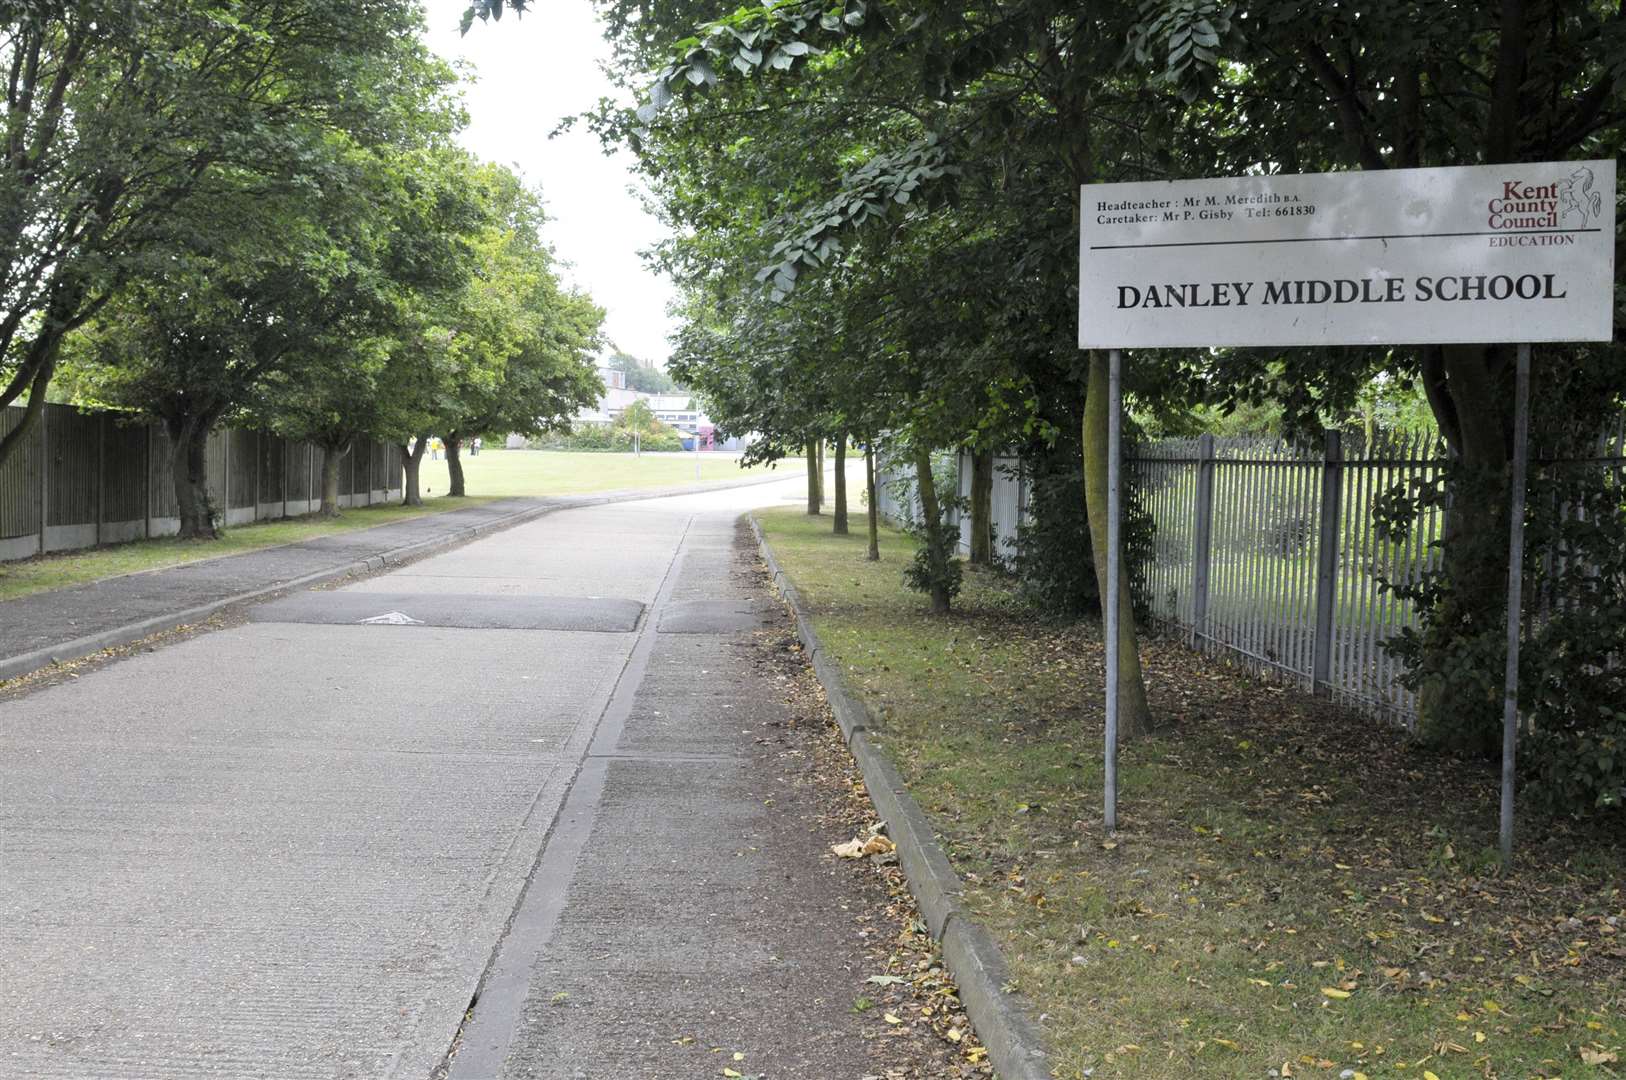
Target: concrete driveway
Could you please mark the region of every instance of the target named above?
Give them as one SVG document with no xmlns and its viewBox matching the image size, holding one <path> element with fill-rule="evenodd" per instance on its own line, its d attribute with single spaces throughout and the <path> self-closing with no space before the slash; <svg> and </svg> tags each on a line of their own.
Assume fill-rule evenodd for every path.
<svg viewBox="0 0 1626 1080">
<path fill-rule="evenodd" d="M 539 998 L 535 985 L 578 985 L 618 937 L 645 952 L 624 1000 L 660 1004 L 694 972 L 717 971 L 733 999 L 766 969 L 765 993 L 786 985 L 786 959 L 758 940 L 725 957 L 705 941 L 705 921 L 721 876 L 817 878 L 818 867 L 786 868 L 784 853 L 722 859 L 695 830 L 751 810 L 746 752 L 731 741 L 736 716 L 773 704 L 729 658 L 762 617 L 761 598 L 730 579 L 736 516 L 750 506 L 802 498 L 801 480 L 774 485 L 559 512 L 429 560 L 334 591 L 302 593 L 252 610 L 249 622 L 135 656 L 0 704 L 0 1078 L 138 1080 L 189 1077 L 431 1077 L 464 1031 L 452 1076 L 694 1076 L 693 1066 L 650 1056 L 648 1032 L 617 1043 L 629 1016 L 608 1011 L 559 1031 L 563 989 Z M 684 841 L 696 852 L 652 893 L 625 894 Z M 815 1052 L 789 1047 L 775 1076 L 835 1077 Z M 840 1024 L 841 1002 L 802 1017 L 827 1034 Z M 627 839 L 619 862 L 594 863 L 593 852 Z M 804 879 L 795 894 L 817 898 L 818 882 Z M 688 842 L 673 829 L 694 814 Z M 479 1007 L 468 1010 L 490 964 Z"/>
</svg>

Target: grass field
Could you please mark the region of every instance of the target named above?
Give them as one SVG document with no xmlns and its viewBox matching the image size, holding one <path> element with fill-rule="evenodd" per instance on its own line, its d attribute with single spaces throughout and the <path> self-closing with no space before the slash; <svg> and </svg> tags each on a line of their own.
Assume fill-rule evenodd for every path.
<svg viewBox="0 0 1626 1080">
<path fill-rule="evenodd" d="M 579 494 L 614 490 L 675 488 L 695 482 L 694 455 L 642 455 L 516 451 L 486 451 L 475 457 L 464 457 L 468 498 L 453 500 L 442 498 L 449 485 L 445 460 L 423 463 L 424 508 L 382 506 L 348 509 L 336 520 L 305 518 L 232 527 L 217 541 L 197 542 L 160 538 L 0 564 L 0 601 L 110 577 L 240 553 L 487 502 L 495 498 Z M 743 476 L 735 457 L 719 454 L 702 456 L 703 482 L 725 481 Z M 778 470 L 787 477 L 802 470 L 801 458 L 783 462 Z M 762 468 L 751 474 L 772 475 Z"/>
<path fill-rule="evenodd" d="M 1491 768 L 1410 747 L 1394 732 L 1305 696 L 1252 680 L 1169 641 L 1147 641 L 1142 650 L 1153 708 L 1165 730 L 1122 750 L 1119 835 L 1109 839 L 1101 830 L 1101 647 L 1094 625 L 1045 622 L 1020 606 L 1002 577 L 970 571 L 955 615 L 936 619 L 900 582 L 910 542 L 887 530 L 879 564 L 864 561 L 864 536 L 833 537 L 825 524 L 784 508 L 758 515 L 783 567 L 801 589 L 826 648 L 885 727 L 883 742 L 936 826 L 967 888 L 965 902 L 1002 943 L 1016 989 L 1043 1018 L 1059 1080 L 1186 1077 L 1262 1080 L 1268 1076 L 1437 1078 L 1616 1077 L 1626 1054 L 1626 864 L 1617 829 L 1547 820 L 1523 807 L 1515 869 L 1500 874 L 1494 855 L 1497 781 Z"/>
<path fill-rule="evenodd" d="M 467 490 L 471 496 L 540 496 L 589 493 L 610 490 L 666 488 L 696 483 L 695 454 L 645 454 L 636 458 L 632 454 L 514 450 L 485 450 L 477 456 L 462 454 Z M 724 454 L 700 454 L 700 482 L 718 482 L 752 475 L 771 476 L 776 474 L 762 467 L 741 471 L 736 456 Z M 443 494 L 450 484 L 445 459 L 423 461 L 421 481 L 426 499 Z M 788 476 L 803 470 L 802 459 L 786 459 L 777 466 L 777 474 Z"/>
</svg>

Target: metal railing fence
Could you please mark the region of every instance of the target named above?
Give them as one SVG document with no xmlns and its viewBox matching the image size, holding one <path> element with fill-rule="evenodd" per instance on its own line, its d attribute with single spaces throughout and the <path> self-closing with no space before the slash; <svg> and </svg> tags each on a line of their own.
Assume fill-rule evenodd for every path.
<svg viewBox="0 0 1626 1080">
<path fill-rule="evenodd" d="M 171 478 L 166 469 L 168 438 L 161 426 L 118 412 L 48 404 L 23 446 L 0 466 L 0 560 L 178 533 L 179 523 Z M 314 512 L 319 504 L 324 451 L 318 447 L 253 429 L 219 428 L 211 434 L 208 445 L 208 489 L 227 526 Z M 349 507 L 388 501 L 403 493 L 399 448 L 387 443 L 369 440 L 355 445 L 340 468 L 340 505 Z M 22 407 L 0 409 L 0 433 L 11 431 L 22 421 Z"/>
<path fill-rule="evenodd" d="M 1443 465 L 1442 446 L 1424 437 L 1365 438 L 1332 432 L 1319 447 L 1258 438 L 1166 440 L 1139 445 L 1124 457 L 1131 499 L 1151 518 L 1154 533 L 1146 550 L 1133 553 L 1144 573 L 1146 606 L 1159 624 L 1183 636 L 1197 649 L 1222 654 L 1369 712 L 1410 725 L 1415 714 L 1414 696 L 1398 682 L 1399 664 L 1382 643 L 1415 620 L 1411 605 L 1383 583 L 1409 584 L 1434 565 L 1442 521 L 1438 507 L 1419 508 L 1400 541 L 1380 537 L 1374 513 L 1386 493 L 1434 484 Z"/>
<path fill-rule="evenodd" d="M 1437 504 L 1411 505 L 1405 528 L 1379 533 L 1379 510 L 1393 518 L 1399 505 L 1388 495 L 1437 487 L 1446 462 L 1444 445 L 1433 437 L 1333 433 L 1314 446 L 1265 438 L 1166 439 L 1125 447 L 1124 464 L 1129 500 L 1152 524 L 1148 541 L 1126 554 L 1139 566 L 1144 606 L 1163 630 L 1183 637 L 1193 648 L 1219 655 L 1388 721 L 1414 727 L 1418 702 L 1400 680 L 1402 665 L 1383 643 L 1417 622 L 1413 606 L 1389 585 L 1414 585 L 1437 566 L 1445 513 Z M 1626 501 L 1626 424 L 1625 418 L 1599 439 L 1590 456 L 1537 459 L 1531 509 L 1570 518 L 1579 512 L 1541 502 L 1542 469 L 1581 468 L 1603 470 Z M 1021 462 L 1002 455 L 994 477 L 993 517 L 998 553 L 1007 558 L 1016 551 L 1019 525 L 1031 514 Z M 919 514 L 907 463 L 887 462 L 878 477 L 882 515 L 906 526 Z M 967 454 L 959 461 L 961 495 L 969 495 L 970 462 Z M 1561 550 L 1531 556 L 1551 562 L 1572 557 Z M 962 552 L 969 549 L 969 521 L 960 518 Z M 1550 609 L 1553 600 L 1537 594 L 1534 610 Z"/>
</svg>

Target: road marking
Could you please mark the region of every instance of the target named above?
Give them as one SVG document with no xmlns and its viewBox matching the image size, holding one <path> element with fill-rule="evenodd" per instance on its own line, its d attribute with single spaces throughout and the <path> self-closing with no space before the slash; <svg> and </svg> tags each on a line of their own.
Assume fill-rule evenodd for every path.
<svg viewBox="0 0 1626 1080">
<path fill-rule="evenodd" d="M 399 611 L 391 611 L 387 613 L 359 620 L 361 624 L 380 625 L 425 625 L 424 621 L 415 619 Z"/>
</svg>

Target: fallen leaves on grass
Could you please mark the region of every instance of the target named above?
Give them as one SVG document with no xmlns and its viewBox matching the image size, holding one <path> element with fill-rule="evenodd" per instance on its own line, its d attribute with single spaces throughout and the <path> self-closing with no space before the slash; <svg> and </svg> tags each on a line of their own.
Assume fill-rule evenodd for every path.
<svg viewBox="0 0 1626 1080">
<path fill-rule="evenodd" d="M 781 549 L 781 560 L 800 585 L 805 570 L 830 622 L 826 645 L 887 727 L 886 748 L 936 825 L 967 885 L 966 904 L 995 931 L 1024 990 L 1043 1013 L 1071 1076 L 1138 1045 L 1147 1075 L 1201 1074 L 1189 1056 L 1202 1041 L 1179 1023 L 1184 1015 L 1235 1041 L 1239 1009 L 1254 1028 L 1243 1042 L 1307 1044 L 1330 1010 L 1364 1024 L 1365 1046 L 1310 1056 L 1308 1070 L 1387 1075 L 1404 1059 L 1418 1078 L 1426 1055 L 1463 1053 L 1462 1075 L 1558 1075 L 1562 1056 L 1576 1069 L 1577 1042 L 1544 1026 L 1583 1011 L 1611 1024 L 1626 1002 L 1625 910 L 1618 842 L 1596 828 L 1526 814 L 1518 867 L 1504 873 L 1494 859 L 1495 778 L 1477 761 L 1420 749 L 1401 732 L 1154 636 L 1143 641 L 1142 659 L 1160 733 L 1125 747 L 1118 837 L 1101 830 L 1099 771 L 1101 643 L 1093 625 L 1046 623 L 1008 605 L 994 577 L 975 574 L 952 620 L 931 619 L 869 577 L 864 597 L 825 582 Z M 1592 1053 L 1616 1052 L 1615 1037 L 1592 1036 Z"/>
</svg>

